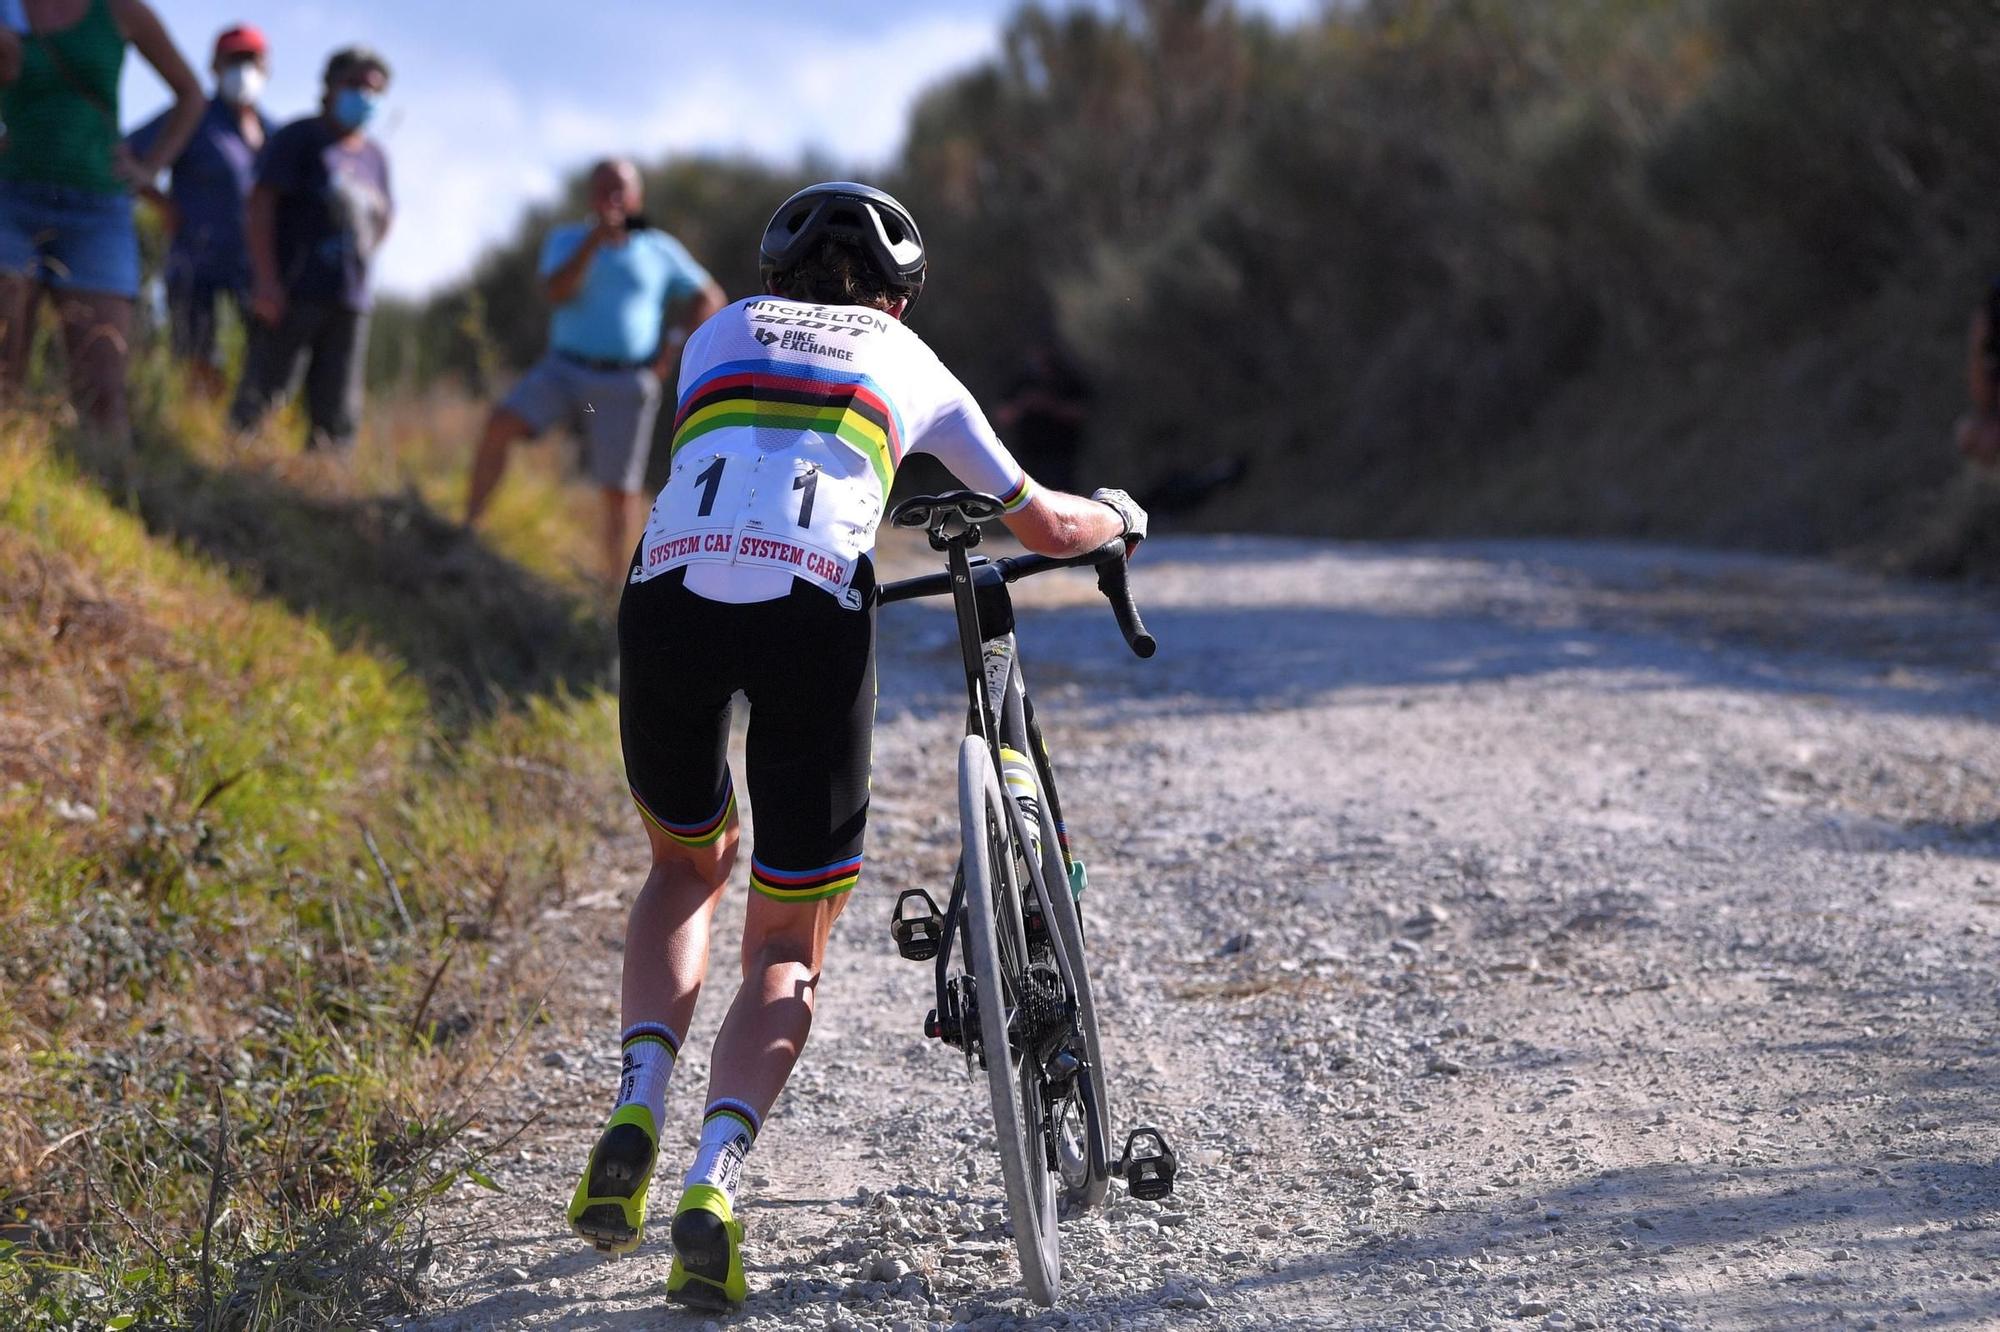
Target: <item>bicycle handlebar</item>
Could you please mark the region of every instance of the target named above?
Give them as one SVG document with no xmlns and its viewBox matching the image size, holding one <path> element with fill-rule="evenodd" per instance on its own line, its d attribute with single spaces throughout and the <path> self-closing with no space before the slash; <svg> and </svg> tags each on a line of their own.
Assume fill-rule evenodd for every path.
<svg viewBox="0 0 2000 1332">
<path fill-rule="evenodd" d="M 1129 588 L 1127 553 L 1123 539 L 1119 537 L 1102 549 L 1116 550 L 1114 557 L 1097 562 L 1097 583 L 1100 591 L 1109 601 L 1122 635 L 1133 652 L 1142 659 L 1150 659 L 1157 650 L 1157 641 L 1145 628 Z"/>
<path fill-rule="evenodd" d="M 974 578 L 995 577 L 1009 583 L 1054 569 L 1095 566 L 1099 590 L 1108 600 L 1122 634 L 1131 650 L 1142 659 L 1154 656 L 1158 641 L 1146 630 L 1130 592 L 1124 539 L 1118 537 L 1096 549 L 1079 556 L 1057 557 L 1031 553 L 973 564 Z M 907 578 L 883 585 L 876 590 L 879 605 L 951 593 L 951 575 L 946 571 Z"/>
</svg>

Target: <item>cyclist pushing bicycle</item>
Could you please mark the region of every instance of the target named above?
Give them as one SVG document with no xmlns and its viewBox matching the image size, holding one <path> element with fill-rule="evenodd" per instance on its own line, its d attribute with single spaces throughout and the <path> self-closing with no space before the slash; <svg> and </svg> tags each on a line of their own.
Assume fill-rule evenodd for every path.
<svg viewBox="0 0 2000 1332">
<path fill-rule="evenodd" d="M 1120 490 L 1098 490 L 1092 499 L 1038 487 L 1007 451 L 968 392 L 902 320 L 925 283 L 925 249 L 913 218 L 893 197 L 863 184 L 816 184 L 784 202 L 765 229 L 759 259 L 768 294 L 729 305 L 692 334 L 682 356 L 669 478 L 655 501 L 619 610 L 621 737 L 629 784 L 652 846 L 652 867 L 630 912 L 622 984 L 622 1076 L 617 1100 L 568 1209 L 571 1227 L 599 1249 L 626 1253 L 640 1244 L 669 1078 L 706 975 L 711 923 L 738 852 L 737 796 L 726 758 L 732 695 L 748 699 L 747 794 L 758 815 L 739 985 L 715 1042 L 700 1142 L 672 1221 L 671 1296 L 698 1307 L 722 1310 L 746 1298 L 735 1197 L 745 1159 L 805 1044 L 829 934 L 862 870 L 875 700 L 873 548 L 896 467 L 908 452 L 932 453 L 972 490 L 999 498 L 1004 523 L 1031 552 L 1066 558 L 1146 536 L 1146 514 Z"/>
</svg>

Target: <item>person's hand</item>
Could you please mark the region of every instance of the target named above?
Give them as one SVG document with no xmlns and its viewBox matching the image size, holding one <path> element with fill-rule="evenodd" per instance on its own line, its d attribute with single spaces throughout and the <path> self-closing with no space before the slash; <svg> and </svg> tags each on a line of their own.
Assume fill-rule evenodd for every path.
<svg viewBox="0 0 2000 1332">
<path fill-rule="evenodd" d="M 17 80 L 21 72 L 23 57 L 23 48 L 20 35 L 12 29 L 0 28 L 0 85 L 9 85 Z"/>
<path fill-rule="evenodd" d="M 626 214 L 622 208 L 612 206 L 597 212 L 595 224 L 586 239 L 592 247 L 622 244 L 626 236 Z"/>
<path fill-rule="evenodd" d="M 250 312 L 259 320 L 272 327 L 278 326 L 284 318 L 287 302 L 286 294 L 282 286 L 276 282 L 259 280 L 253 285 L 250 301 Z"/>
<path fill-rule="evenodd" d="M 1099 488 L 1093 492 L 1091 498 L 1106 505 L 1119 515 L 1124 524 L 1123 537 L 1125 541 L 1128 559 L 1147 534 L 1148 514 L 1125 490 L 1111 488 Z"/>
<path fill-rule="evenodd" d="M 121 143 L 115 147 L 113 154 L 113 175 L 135 194 L 145 192 L 153 188 L 159 171 L 150 169 L 134 155 L 125 144 Z"/>
</svg>

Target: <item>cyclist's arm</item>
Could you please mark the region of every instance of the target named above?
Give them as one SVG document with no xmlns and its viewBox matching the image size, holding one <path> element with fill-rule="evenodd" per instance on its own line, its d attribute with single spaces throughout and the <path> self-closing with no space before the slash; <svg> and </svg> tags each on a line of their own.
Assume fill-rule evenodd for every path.
<svg viewBox="0 0 2000 1332">
<path fill-rule="evenodd" d="M 1031 551 L 1060 558 L 1085 554 L 1126 533 L 1126 519 L 1116 510 L 1100 501 L 1037 486 L 998 437 L 969 392 L 933 357 L 931 391 L 936 395 L 918 417 L 915 448 L 934 454 L 967 488 L 1001 498 L 1008 507 L 1002 518 L 1012 535 Z"/>
<path fill-rule="evenodd" d="M 1124 519 L 1109 506 L 1099 501 L 1059 491 L 1037 488 L 1026 506 L 1002 518 L 1011 533 L 1028 549 L 1039 554 L 1062 557 L 1085 554 L 1124 534 Z"/>
</svg>

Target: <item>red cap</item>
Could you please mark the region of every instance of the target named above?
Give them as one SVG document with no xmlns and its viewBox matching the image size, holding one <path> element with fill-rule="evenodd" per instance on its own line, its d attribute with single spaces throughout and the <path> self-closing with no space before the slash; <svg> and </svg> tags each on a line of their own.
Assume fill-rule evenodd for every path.
<svg viewBox="0 0 2000 1332">
<path fill-rule="evenodd" d="M 245 24 L 231 27 L 223 31 L 216 40 L 214 57 L 218 61 L 230 56 L 243 55 L 265 56 L 268 49 L 264 34 L 257 27 Z"/>
</svg>

